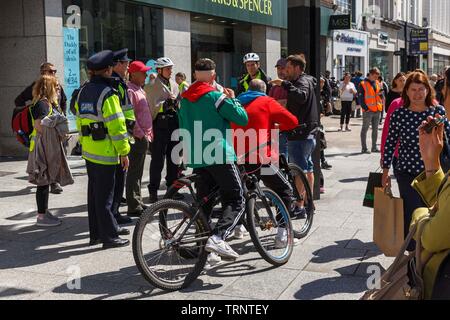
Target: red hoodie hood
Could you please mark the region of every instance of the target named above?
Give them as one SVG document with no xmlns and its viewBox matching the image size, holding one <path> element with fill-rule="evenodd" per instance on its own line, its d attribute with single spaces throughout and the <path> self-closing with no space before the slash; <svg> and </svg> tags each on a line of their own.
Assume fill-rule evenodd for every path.
<svg viewBox="0 0 450 320">
<path fill-rule="evenodd" d="M 209 93 L 210 92 L 216 91 L 216 89 L 209 84 L 205 82 L 195 82 L 195 83 L 191 85 L 187 91 L 182 94 L 182 97 L 187 99 L 188 100 L 193 103 L 197 101 L 203 96 Z"/>
</svg>

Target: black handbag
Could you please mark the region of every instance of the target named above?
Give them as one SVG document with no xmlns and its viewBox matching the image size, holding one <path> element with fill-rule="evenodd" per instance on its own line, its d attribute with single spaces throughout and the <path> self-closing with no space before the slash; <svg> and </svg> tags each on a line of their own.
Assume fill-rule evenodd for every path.
<svg viewBox="0 0 450 320">
<path fill-rule="evenodd" d="M 443 170 L 445 173 L 449 171 L 450 169 L 450 146 L 448 138 L 446 133 L 444 130 L 444 145 L 440 158 L 441 166 Z"/>
<path fill-rule="evenodd" d="M 382 178 L 383 174 L 380 172 L 371 172 L 369 175 L 368 182 L 364 198 L 363 205 L 364 207 L 373 208 L 374 208 L 375 188 L 381 188 L 382 186 Z"/>
</svg>

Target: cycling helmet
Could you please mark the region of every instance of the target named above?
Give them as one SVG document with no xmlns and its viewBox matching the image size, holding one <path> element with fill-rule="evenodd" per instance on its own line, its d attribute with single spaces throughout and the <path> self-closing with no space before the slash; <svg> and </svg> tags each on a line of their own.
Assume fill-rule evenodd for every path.
<svg viewBox="0 0 450 320">
<path fill-rule="evenodd" d="M 243 61 L 244 64 L 248 62 L 259 62 L 260 60 L 260 58 L 258 54 L 254 53 L 249 53 L 244 56 Z"/>
<path fill-rule="evenodd" d="M 155 68 L 158 69 L 167 67 L 174 66 L 174 64 L 171 59 L 166 57 L 158 58 L 155 64 Z"/>
</svg>

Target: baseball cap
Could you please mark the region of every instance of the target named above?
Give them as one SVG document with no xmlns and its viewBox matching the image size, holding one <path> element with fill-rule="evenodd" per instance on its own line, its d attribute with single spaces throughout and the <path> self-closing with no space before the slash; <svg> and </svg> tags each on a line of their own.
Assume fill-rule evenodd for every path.
<svg viewBox="0 0 450 320">
<path fill-rule="evenodd" d="M 277 67 L 286 67 L 287 64 L 287 60 L 284 58 L 282 58 L 278 60 L 276 65 L 274 66 Z"/>
<path fill-rule="evenodd" d="M 128 71 L 131 75 L 132 73 L 141 72 L 145 73 L 153 68 L 150 67 L 147 67 L 143 62 L 139 61 L 134 61 L 129 65 L 128 70 Z"/>
</svg>

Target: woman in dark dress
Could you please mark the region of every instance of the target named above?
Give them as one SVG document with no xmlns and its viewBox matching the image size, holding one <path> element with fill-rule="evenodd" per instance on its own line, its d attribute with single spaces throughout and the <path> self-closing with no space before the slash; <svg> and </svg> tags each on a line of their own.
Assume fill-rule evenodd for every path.
<svg viewBox="0 0 450 320">
<path fill-rule="evenodd" d="M 406 78 L 405 74 L 402 72 L 397 74 L 392 83 L 392 87 L 388 94 L 386 98 L 386 113 L 388 113 L 390 106 L 395 99 L 401 98 L 402 93 L 406 82 Z"/>
</svg>

